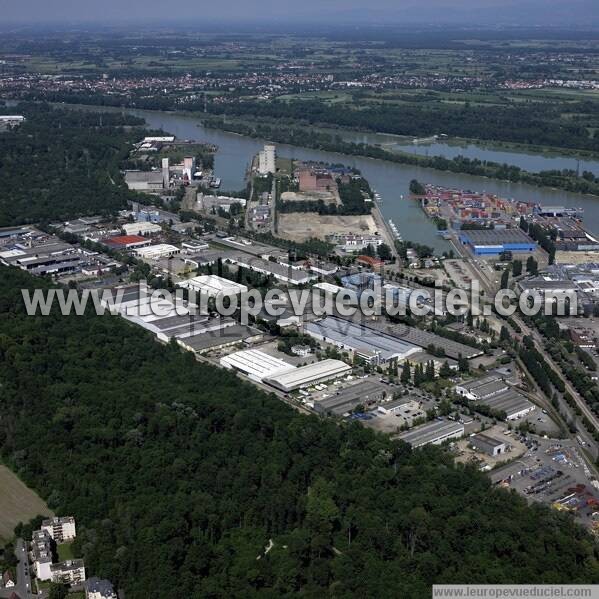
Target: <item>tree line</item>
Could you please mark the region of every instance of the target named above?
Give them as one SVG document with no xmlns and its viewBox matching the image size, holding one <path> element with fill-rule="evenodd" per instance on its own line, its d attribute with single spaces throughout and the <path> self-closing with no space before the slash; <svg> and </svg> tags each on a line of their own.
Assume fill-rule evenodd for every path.
<svg viewBox="0 0 599 599">
<path fill-rule="evenodd" d="M 232 374 L 199 362 L 173 344 L 161 347 L 150 334 L 111 315 L 62 316 L 55 310 L 48 316 L 27 317 L 19 289 L 48 286 L 17 269 L 2 267 L 0 271 L 0 375 L 3 411 L 0 423 L 1 458 L 45 499 L 55 512 L 75 515 L 79 533 L 73 549 L 96 575 L 109 578 L 132 599 L 172 596 L 174 589 L 188 598 L 315 595 L 381 597 L 429 598 L 432 583 L 598 583 L 597 547 L 570 515 L 558 513 L 492 486 L 488 478 L 473 467 L 456 464 L 436 446 L 416 450 L 352 423 L 340 423 L 301 414 Z"/>
</svg>

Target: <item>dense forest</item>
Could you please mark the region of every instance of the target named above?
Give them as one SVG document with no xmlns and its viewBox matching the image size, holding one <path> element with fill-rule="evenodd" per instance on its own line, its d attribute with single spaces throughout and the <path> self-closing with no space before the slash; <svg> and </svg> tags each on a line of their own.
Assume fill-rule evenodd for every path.
<svg viewBox="0 0 599 599">
<path fill-rule="evenodd" d="M 539 102 L 515 102 L 511 104 L 487 106 L 470 103 L 451 105 L 431 97 L 398 104 L 371 102 L 359 105 L 343 103 L 331 104 L 315 99 L 262 101 L 243 100 L 228 103 L 209 102 L 206 108 L 210 114 L 256 118 L 265 117 L 285 121 L 301 121 L 306 125 L 333 125 L 371 131 L 419 137 L 441 134 L 457 137 L 584 150 L 599 151 L 599 136 L 591 133 L 593 125 L 599 115 L 597 103 L 592 101 L 562 102 L 551 101 Z M 96 92 L 32 92 L 31 98 L 72 103 L 131 107 L 158 110 L 180 110 L 176 96 L 169 96 L 141 94 L 131 97 L 120 95 L 107 95 Z M 204 99 L 185 103 L 185 110 L 204 112 Z"/>
<path fill-rule="evenodd" d="M 119 170 L 120 163 L 128 156 L 131 141 L 137 141 L 142 133 L 143 120 L 131 116 L 116 114 L 101 114 L 77 110 L 53 109 L 46 105 L 25 104 L 14 109 L 26 116 L 27 121 L 16 129 L 0 133 L 0 227 L 31 222 L 59 220 L 94 214 L 112 214 L 127 206 L 126 199 L 131 196 L 123 182 Z M 135 199 L 140 200 L 141 196 L 137 194 Z"/>
<path fill-rule="evenodd" d="M 73 514 L 79 523 L 75 552 L 85 557 L 89 572 L 113 580 L 132 599 L 173 597 L 338 596 L 429 598 L 432 582 L 557 583 L 598 583 L 597 546 L 568 516 L 534 505 L 507 491 L 493 489 L 486 476 L 467 466 L 454 466 L 438 447 L 415 451 L 352 423 L 346 424 L 300 415 L 279 401 L 229 373 L 195 361 L 192 355 L 154 342 L 149 334 L 111 315 L 26 317 L 19 288 L 47 285 L 17 270 L 1 267 L 0 272 L 0 387 L 1 393 L 0 448 L 3 459 L 60 514 Z"/>
<path fill-rule="evenodd" d="M 584 121 L 576 119 L 576 115 L 590 113 L 597 116 L 599 109 L 594 102 L 580 102 L 567 107 L 567 112 L 573 114 L 575 118 L 563 118 L 565 106 L 552 103 L 535 103 L 506 106 L 451 105 L 438 103 L 419 103 L 395 105 L 382 103 L 355 108 L 344 105 L 330 105 L 317 100 L 297 100 L 293 101 L 218 103 L 209 104 L 208 111 L 217 114 L 302 120 L 312 125 L 336 125 L 364 130 L 412 136 L 425 136 L 437 134 L 445 134 L 456 137 L 591 150 L 599 151 L 599 137 L 591 137 Z"/>
</svg>

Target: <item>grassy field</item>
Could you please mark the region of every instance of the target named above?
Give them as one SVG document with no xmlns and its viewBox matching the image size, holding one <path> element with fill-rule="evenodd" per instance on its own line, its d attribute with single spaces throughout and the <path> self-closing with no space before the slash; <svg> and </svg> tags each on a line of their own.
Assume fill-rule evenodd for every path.
<svg viewBox="0 0 599 599">
<path fill-rule="evenodd" d="M 74 559 L 74 555 L 72 549 L 72 543 L 64 543 L 57 545 L 58 557 L 59 561 L 63 561 L 70 560 Z"/>
<path fill-rule="evenodd" d="M 25 485 L 14 473 L 4 466 L 0 464 L 0 539 L 8 540 L 12 537 L 15 526 L 20 522 L 26 522 L 38 515 L 54 515 L 39 496 Z"/>
</svg>

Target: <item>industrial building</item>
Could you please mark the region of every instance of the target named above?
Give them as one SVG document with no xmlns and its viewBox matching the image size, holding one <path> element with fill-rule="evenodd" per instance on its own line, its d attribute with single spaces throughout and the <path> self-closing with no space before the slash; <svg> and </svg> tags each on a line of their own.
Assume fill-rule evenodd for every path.
<svg viewBox="0 0 599 599">
<path fill-rule="evenodd" d="M 382 284 L 382 280 L 381 276 L 377 274 L 364 272 L 365 273 L 356 273 L 342 277 L 341 278 L 341 282 L 344 288 L 354 291 L 357 295 L 366 290 L 374 290 L 376 286 L 380 287 Z"/>
<path fill-rule="evenodd" d="M 403 419 L 403 422 L 411 426 L 413 422 L 417 419 L 426 417 L 426 413 L 422 408 L 420 402 L 412 397 L 408 396 L 404 396 L 381 404 L 378 408 L 379 412 L 384 415 L 391 415 L 399 417 Z"/>
<path fill-rule="evenodd" d="M 328 316 L 323 319 L 315 322 L 311 322 L 304 325 L 304 332 L 316 339 L 336 346 L 342 350 L 346 350 L 368 362 L 375 365 L 384 364 L 394 361 L 400 361 L 420 351 L 419 347 L 382 332 L 377 331 L 353 322 L 335 317 Z"/>
<path fill-rule="evenodd" d="M 328 381 L 345 375 L 351 372 L 351 367 L 340 360 L 327 359 L 322 361 L 310 364 L 270 377 L 264 379 L 265 382 L 284 392 L 290 392 L 302 388 Z"/>
<path fill-rule="evenodd" d="M 438 445 L 450 439 L 461 438 L 464 434 L 464 425 L 458 422 L 441 419 L 435 419 L 435 420 L 419 426 L 398 435 L 398 438 L 416 448 L 429 444 L 433 444 Z"/>
<path fill-rule="evenodd" d="M 25 121 L 25 117 L 22 115 L 0 115 L 0 130 L 5 130 L 14 128 L 21 124 Z"/>
<path fill-rule="evenodd" d="M 145 260 L 158 260 L 164 258 L 166 258 L 180 254 L 181 250 L 175 246 L 168 244 L 158 244 L 136 249 L 134 253 L 139 257 Z"/>
<path fill-rule="evenodd" d="M 220 350 L 243 344 L 247 346 L 263 340 L 264 334 L 260 330 L 244 325 L 233 324 L 232 326 L 228 326 L 201 334 L 197 334 L 182 338 L 177 338 L 177 343 L 186 350 L 201 355 L 213 351 Z"/>
<path fill-rule="evenodd" d="M 235 321 L 231 319 L 210 318 L 207 314 L 201 314 L 195 305 L 174 298 L 174 302 L 168 301 L 152 289 L 133 285 L 114 289 L 111 304 L 108 297 L 101 300 L 102 305 L 112 313 L 119 314 L 126 319 L 155 334 L 160 341 L 167 342 L 172 338 L 186 337 L 219 329 L 234 325 Z"/>
<path fill-rule="evenodd" d="M 38 243 L 28 243 L 18 242 L 12 245 L 6 245 L 0 252 L 0 262 L 6 265 L 15 266 L 36 276 L 49 275 L 55 275 L 72 272 L 79 269 L 82 259 L 82 254 L 73 246 L 54 237 L 50 237 Z"/>
<path fill-rule="evenodd" d="M 548 206 L 539 206 L 535 211 L 539 216 L 558 217 L 569 217 L 580 218 L 582 215 L 582 209 L 578 208 L 567 207 L 561 206 L 550 205 Z"/>
<path fill-rule="evenodd" d="M 508 384 L 500 377 L 496 375 L 491 375 L 485 377 L 457 385 L 455 388 L 456 393 L 471 400 L 476 400 L 485 399 L 494 395 L 501 393 L 509 388 Z"/>
<path fill-rule="evenodd" d="M 529 279 L 518 281 L 517 288 L 522 292 L 529 293 L 535 293 L 543 294 L 548 293 L 567 296 L 569 294 L 575 293 L 579 287 L 574 281 L 565 279 L 553 279 L 541 277 L 537 277 Z"/>
<path fill-rule="evenodd" d="M 398 323 L 392 323 L 383 318 L 368 322 L 368 327 L 388 334 L 405 342 L 426 349 L 432 346 L 443 350 L 445 356 L 457 360 L 460 356 L 469 359 L 482 355 L 484 352 L 480 349 L 457 342 L 428 331 Z"/>
<path fill-rule="evenodd" d="M 480 400 L 482 403 L 495 412 L 504 412 L 507 420 L 517 420 L 527 415 L 535 409 L 535 406 L 521 394 L 511 388 L 506 391 L 500 393 Z"/>
<path fill-rule="evenodd" d="M 516 390 L 508 385 L 503 378 L 497 375 L 490 375 L 479 379 L 461 384 L 454 387 L 456 393 L 470 400 L 480 402 L 495 412 L 505 412 L 507 420 L 516 420 L 526 415 L 535 409 L 534 405 Z"/>
<path fill-rule="evenodd" d="M 484 433 L 478 433 L 470 437 L 469 440 L 470 445 L 476 450 L 492 457 L 495 457 L 505 453 L 507 449 L 507 445 L 504 441 L 498 440 Z"/>
<path fill-rule="evenodd" d="M 125 223 L 122 227 L 126 235 L 138 235 L 142 236 L 149 235 L 162 232 L 161 226 L 157 223 L 140 221 L 141 222 L 129 223 Z"/>
<path fill-rule="evenodd" d="M 246 207 L 246 200 L 243 198 L 225 196 L 207 195 L 202 192 L 198 192 L 197 197 L 197 207 L 200 211 L 209 212 L 217 212 L 222 209 L 225 212 L 230 212 L 232 206 L 236 204 L 242 207 Z"/>
<path fill-rule="evenodd" d="M 240 250 L 244 254 L 248 254 L 264 260 L 273 260 L 279 262 L 285 262 L 289 260 L 288 251 L 268 244 L 245 238 L 239 237 L 224 237 L 218 239 L 218 244 L 224 246 L 233 251 L 227 253 L 233 257 L 238 256 Z"/>
<path fill-rule="evenodd" d="M 320 292 L 326 297 L 335 298 L 338 293 L 344 290 L 344 288 L 330 283 L 324 282 L 315 284 L 312 288 L 315 290 L 317 290 Z"/>
<path fill-rule="evenodd" d="M 338 271 L 339 267 L 335 263 L 329 262 L 319 261 L 307 264 L 310 271 L 323 276 L 332 276 Z"/>
<path fill-rule="evenodd" d="M 333 395 L 314 402 L 314 410 L 318 413 L 325 415 L 329 415 L 342 416 L 350 413 L 358 406 L 362 406 L 366 408 L 373 406 L 384 398 L 388 392 L 388 387 L 380 383 L 370 380 L 363 380 L 338 391 Z"/>
<path fill-rule="evenodd" d="M 122 235 L 120 236 L 115 236 L 102 239 L 101 242 L 108 247 L 119 250 L 129 250 L 151 245 L 151 240 L 139 235 Z"/>
<path fill-rule="evenodd" d="M 503 252 L 510 251 L 516 253 L 534 252 L 537 248 L 537 243 L 534 241 L 519 228 L 513 228 L 511 229 L 494 229 L 472 230 L 462 230 L 459 235 L 459 239 L 462 244 L 467 246 L 472 250 L 475 255 L 498 255 Z"/>
<path fill-rule="evenodd" d="M 377 235 L 366 234 L 338 233 L 327 237 L 327 241 L 333 244 L 345 252 L 362 252 L 369 247 L 375 248 L 383 244 L 384 240 L 381 236 Z"/>
<path fill-rule="evenodd" d="M 164 186 L 163 181 L 163 175 L 161 171 L 157 170 L 158 171 L 126 171 L 124 177 L 126 185 L 130 190 L 152 192 L 157 192 L 162 190 Z"/>
<path fill-rule="evenodd" d="M 318 275 L 309 273 L 300 267 L 290 266 L 264 259 L 242 254 L 227 256 L 226 260 L 243 268 L 272 277 L 281 282 L 291 285 L 298 285 L 307 284 L 318 279 Z"/>
<path fill-rule="evenodd" d="M 220 359 L 220 365 L 230 370 L 234 370 L 243 374 L 252 380 L 261 383 L 263 379 L 275 377 L 276 375 L 296 369 L 296 367 L 278 358 L 269 355 L 259 350 L 250 349 L 237 352 L 225 356 Z"/>
<path fill-rule="evenodd" d="M 248 291 L 247 286 L 243 285 L 215 275 L 201 275 L 178 283 L 177 286 L 188 289 L 192 289 L 198 293 L 203 293 L 213 298 L 220 297 L 231 297 Z"/>
</svg>

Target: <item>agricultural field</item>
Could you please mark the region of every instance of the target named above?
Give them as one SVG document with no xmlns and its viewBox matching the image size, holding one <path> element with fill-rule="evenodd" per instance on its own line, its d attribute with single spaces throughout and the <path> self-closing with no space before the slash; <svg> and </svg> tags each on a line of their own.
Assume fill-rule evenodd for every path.
<svg viewBox="0 0 599 599">
<path fill-rule="evenodd" d="M 38 515 L 50 516 L 54 514 L 36 493 L 30 489 L 7 467 L 0 465 L 0 540 L 7 541 L 12 537 L 15 526 L 20 522 L 26 522 Z"/>
</svg>

